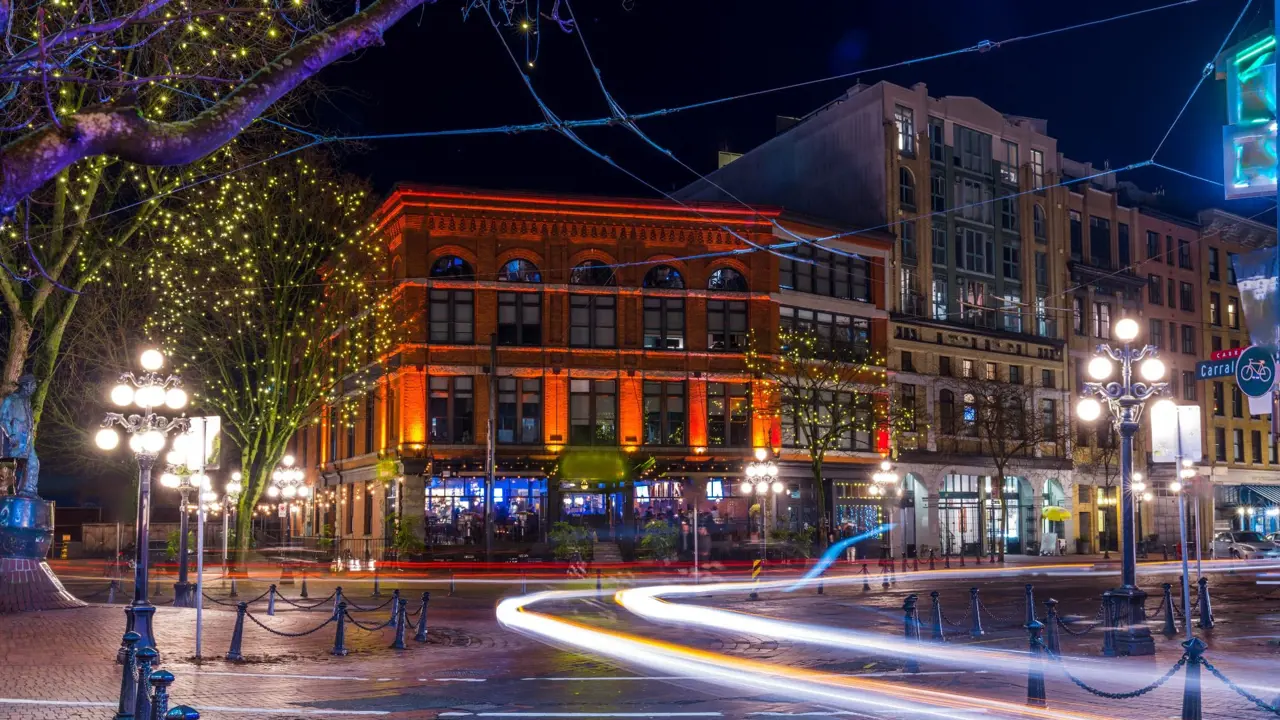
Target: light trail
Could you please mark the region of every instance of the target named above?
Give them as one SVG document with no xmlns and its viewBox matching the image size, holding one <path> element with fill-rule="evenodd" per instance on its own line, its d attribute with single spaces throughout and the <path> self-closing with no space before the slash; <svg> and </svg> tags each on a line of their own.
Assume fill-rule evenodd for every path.
<svg viewBox="0 0 1280 720">
<path fill-rule="evenodd" d="M 555 644 L 570 646 L 579 653 L 601 656 L 679 676 L 696 676 L 708 682 L 752 692 L 774 692 L 805 702 L 818 702 L 879 712 L 904 712 L 926 717 L 955 718 L 958 712 L 980 712 L 1006 717 L 1048 720 L 1097 720 L 1105 716 L 1058 707 L 1048 709 L 884 681 L 776 665 L 714 653 L 591 626 L 527 609 L 537 603 L 592 597 L 592 592 L 548 591 L 501 601 L 497 609 L 497 619 L 505 626 Z"/>
</svg>

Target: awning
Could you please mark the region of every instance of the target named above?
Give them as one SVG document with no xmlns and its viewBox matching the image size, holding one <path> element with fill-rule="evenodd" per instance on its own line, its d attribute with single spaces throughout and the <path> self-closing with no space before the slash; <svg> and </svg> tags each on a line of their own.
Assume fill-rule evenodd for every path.
<svg viewBox="0 0 1280 720">
<path fill-rule="evenodd" d="M 1270 503 L 1280 506 L 1280 486 L 1249 485 L 1244 487 L 1259 497 Z"/>
</svg>

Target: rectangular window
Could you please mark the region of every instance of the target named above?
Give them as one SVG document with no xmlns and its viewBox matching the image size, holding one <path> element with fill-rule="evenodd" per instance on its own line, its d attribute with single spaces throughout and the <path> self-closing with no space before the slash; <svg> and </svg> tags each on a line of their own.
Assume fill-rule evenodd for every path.
<svg viewBox="0 0 1280 720">
<path fill-rule="evenodd" d="M 1223 382 L 1216 380 L 1213 384 L 1213 414 L 1220 417 L 1225 416 L 1225 387 Z"/>
<path fill-rule="evenodd" d="M 372 393 L 366 395 L 365 399 L 363 419 L 364 422 L 363 427 L 364 431 L 363 436 L 363 449 L 365 453 L 371 453 L 375 451 L 375 431 L 376 399 Z"/>
<path fill-rule="evenodd" d="M 1056 400 L 1047 398 L 1040 399 L 1041 422 L 1042 426 L 1042 437 L 1047 440 L 1051 440 L 1056 437 L 1057 432 L 1058 416 Z"/>
<path fill-rule="evenodd" d="M 1010 384 L 1017 384 L 1019 385 L 1023 383 L 1023 368 L 1019 365 L 1010 365 L 1008 371 Z"/>
<path fill-rule="evenodd" d="M 1221 309 L 1221 297 L 1219 292 L 1211 292 L 1209 309 L 1210 321 L 1213 326 L 1221 326 L 1222 322 Z"/>
<path fill-rule="evenodd" d="M 1211 350 L 1216 352 L 1222 350 L 1222 338 L 1214 334 L 1211 338 Z"/>
<path fill-rule="evenodd" d="M 1109 219 L 1094 216 L 1090 216 L 1090 263 L 1097 267 L 1110 268 L 1112 263 L 1112 243 Z"/>
<path fill-rule="evenodd" d="M 434 376 L 429 378 L 429 400 L 428 405 L 429 439 L 432 443 L 451 444 L 472 444 L 474 435 L 474 379 L 468 376 Z"/>
<path fill-rule="evenodd" d="M 355 457 L 356 453 L 356 436 L 354 419 L 349 419 L 345 424 L 345 449 L 347 458 Z"/>
<path fill-rule="evenodd" d="M 989 306 L 986 290 L 986 283 L 980 281 L 961 278 L 960 287 L 960 298 L 963 321 L 984 327 L 994 327 L 994 308 Z"/>
<path fill-rule="evenodd" d="M 685 387 L 684 382 L 645 381 L 643 385 L 644 421 L 644 445 L 681 446 L 687 445 Z"/>
<path fill-rule="evenodd" d="M 993 224 L 993 194 L 990 186 L 980 181 L 967 178 L 958 178 L 957 183 L 959 196 L 958 200 L 961 217 L 971 221 L 989 225 Z"/>
<path fill-rule="evenodd" d="M 1047 253 L 1041 252 L 1035 252 L 1035 281 L 1038 286 L 1048 287 L 1048 280 Z"/>
<path fill-rule="evenodd" d="M 1014 185 L 1018 185 L 1019 153 L 1019 149 L 1017 144 L 1008 140 L 1002 140 L 1000 163 L 1001 161 L 1001 176 L 1004 181 Z"/>
<path fill-rule="evenodd" d="M 915 369 L 912 351 L 902 351 L 900 355 L 901 359 L 900 367 L 902 371 L 910 372 L 914 372 Z"/>
<path fill-rule="evenodd" d="M 1210 247 L 1208 261 L 1208 279 L 1212 281 L 1216 281 L 1220 280 L 1220 271 L 1219 252 L 1218 248 Z"/>
<path fill-rule="evenodd" d="M 1175 255 L 1174 250 L 1174 241 L 1172 235 L 1166 235 L 1165 260 L 1167 265 L 1172 266 L 1174 262 Z"/>
<path fill-rule="evenodd" d="M 931 229 L 931 233 L 932 263 L 937 266 L 946 267 L 948 263 L 948 245 L 946 227 L 934 225 Z"/>
<path fill-rule="evenodd" d="M 1030 162 L 1032 178 L 1032 184 L 1034 189 L 1039 189 L 1044 187 L 1045 171 L 1044 155 L 1043 151 L 1035 149 L 1030 149 Z"/>
<path fill-rule="evenodd" d="M 995 363 L 987 362 L 985 365 L 985 374 L 984 379 L 988 381 L 994 381 L 998 380 L 998 365 Z"/>
<path fill-rule="evenodd" d="M 1238 298 L 1230 297 L 1227 302 L 1226 310 L 1227 312 L 1227 321 L 1228 327 L 1235 329 L 1239 329 L 1239 314 L 1238 310 L 1239 302 Z"/>
<path fill-rule="evenodd" d="M 1181 281 L 1179 291 L 1180 306 L 1183 311 L 1194 312 L 1194 290 L 1192 284 Z"/>
<path fill-rule="evenodd" d="M 328 420 L 327 424 L 328 436 L 328 454 L 326 460 L 331 463 L 338 459 L 338 436 L 339 418 L 337 409 L 331 407 L 328 412 Z"/>
<path fill-rule="evenodd" d="M 986 233 L 970 228 L 957 228 L 956 238 L 957 252 L 957 267 L 972 272 L 994 275 L 994 243 Z"/>
<path fill-rule="evenodd" d="M 542 344 L 541 323 L 541 293 L 498 292 L 498 344 L 503 345 L 538 346 Z"/>
<path fill-rule="evenodd" d="M 1021 280 L 1020 261 L 1020 247 L 1016 244 L 1006 244 L 1003 248 L 1003 274 L 1006 279 L 1017 280 Z"/>
<path fill-rule="evenodd" d="M 1148 275 L 1148 302 L 1157 305 L 1163 304 L 1163 279 L 1156 275 Z"/>
<path fill-rule="evenodd" d="M 1019 229 L 1018 216 L 1018 207 L 1016 198 L 1004 198 L 1000 200 L 1001 214 L 1001 226 L 1004 230 L 1017 233 Z"/>
<path fill-rule="evenodd" d="M 1196 351 L 1195 346 L 1195 327 L 1191 325 L 1182 325 L 1181 329 L 1182 351 L 1185 354 L 1190 354 L 1194 355 Z"/>
<path fill-rule="evenodd" d="M 615 380 L 570 379 L 570 443 L 574 445 L 587 445 L 608 446 L 617 444 L 617 388 Z"/>
<path fill-rule="evenodd" d="M 835 358 L 857 362 L 863 361 L 870 355 L 870 323 L 869 319 L 800 308 L 783 307 L 779 308 L 781 328 L 799 334 L 815 337 L 817 349 L 824 353 L 832 353 Z"/>
<path fill-rule="evenodd" d="M 1159 233 L 1152 231 L 1146 231 L 1146 258 L 1149 260 L 1157 259 L 1160 253 L 1160 237 Z"/>
<path fill-rule="evenodd" d="M 1226 256 L 1228 283 L 1234 287 L 1237 283 L 1235 264 L 1236 253 L 1227 252 Z"/>
<path fill-rule="evenodd" d="M 644 309 L 644 347 L 648 349 L 667 350 L 678 350 L 684 348 L 684 298 L 658 297 L 645 297 L 643 305 Z"/>
<path fill-rule="evenodd" d="M 897 133 L 897 140 L 898 150 L 905 155 L 915 155 L 915 144 L 914 113 L 912 109 L 897 104 L 895 108 L 894 122 Z"/>
<path fill-rule="evenodd" d="M 748 447 L 751 443 L 751 409 L 749 383 L 727 383 L 709 382 L 707 386 L 707 401 L 708 445 L 719 447 Z"/>
<path fill-rule="evenodd" d="M 970 359 L 961 359 L 961 377 L 970 379 L 975 377 L 974 368 L 974 361 Z"/>
<path fill-rule="evenodd" d="M 1043 337 L 1056 337 L 1056 326 L 1051 330 L 1049 323 L 1047 310 L 1048 296 L 1044 291 L 1037 292 L 1035 309 L 1037 328 L 1036 333 Z"/>
<path fill-rule="evenodd" d="M 1076 335 L 1085 335 L 1084 315 L 1085 298 L 1081 296 L 1073 296 L 1073 329 Z"/>
<path fill-rule="evenodd" d="M 1080 213 L 1072 209 L 1069 213 L 1069 221 L 1070 255 L 1072 259 L 1079 260 L 1083 259 L 1083 232 L 1082 217 Z"/>
<path fill-rule="evenodd" d="M 1157 319 L 1149 319 L 1149 332 L 1148 343 L 1158 348 L 1163 347 L 1163 333 L 1164 321 Z"/>
<path fill-rule="evenodd" d="M 900 407 L 904 415 L 902 421 L 904 426 L 902 431 L 909 432 L 916 432 L 918 428 L 917 416 L 919 412 L 919 408 L 917 396 L 917 387 L 913 384 L 899 384 Z"/>
<path fill-rule="evenodd" d="M 501 444 L 541 444 L 542 393 L 540 379 L 504 377 L 498 379 L 497 422 L 497 430 L 496 441 Z"/>
<path fill-rule="evenodd" d="M 930 117 L 928 121 L 928 131 L 930 150 L 930 157 L 933 162 L 945 162 L 945 126 L 943 120 L 935 117 Z"/>
<path fill-rule="evenodd" d="M 570 295 L 570 345 L 574 347 L 586 347 L 613 348 L 616 343 L 616 300 L 615 296 L 593 295 Z"/>
<path fill-rule="evenodd" d="M 1003 300 L 1001 313 L 1004 330 L 1012 332 L 1022 332 L 1022 303 L 1020 290 L 1015 287 L 1007 287 Z"/>
<path fill-rule="evenodd" d="M 1251 430 L 1251 461 L 1256 464 L 1262 464 L 1262 435 L 1260 431 L 1256 430 Z"/>
<path fill-rule="evenodd" d="M 1231 387 L 1231 401 L 1232 417 L 1239 418 L 1243 418 L 1243 394 L 1239 386 L 1233 384 Z"/>
<path fill-rule="evenodd" d="M 870 281 L 870 261 L 845 255 L 838 255 L 825 250 L 817 249 L 807 243 L 795 247 L 793 254 L 802 260 L 779 259 L 779 283 L 781 288 L 863 302 L 871 302 Z"/>
<path fill-rule="evenodd" d="M 1183 240 L 1178 240 L 1178 266 L 1183 269 L 1193 269 L 1189 241 Z"/>
<path fill-rule="evenodd" d="M 344 488 L 345 498 L 345 522 L 347 535 L 354 535 L 354 523 L 355 507 L 354 500 L 355 496 L 354 489 L 354 483 L 346 483 Z"/>
<path fill-rule="evenodd" d="M 934 320 L 941 321 L 947 321 L 950 317 L 948 291 L 948 283 L 946 279 L 941 277 L 935 277 L 932 282 L 932 316 Z"/>
<path fill-rule="evenodd" d="M 940 356 L 939 361 L 939 375 L 945 377 L 953 377 L 952 357 L 948 356 Z"/>
<path fill-rule="evenodd" d="M 1056 388 L 1056 374 L 1054 370 L 1050 369 L 1041 369 L 1041 384 L 1044 389 L 1052 389 Z"/>
<path fill-rule="evenodd" d="M 1244 462 L 1245 457 L 1244 450 L 1244 434 L 1242 429 L 1235 429 L 1232 431 L 1233 451 L 1232 457 L 1235 462 Z"/>
<path fill-rule="evenodd" d="M 1182 371 L 1182 379 L 1183 399 L 1189 401 L 1198 401 L 1197 384 L 1194 372 L 1190 371 Z"/>
<path fill-rule="evenodd" d="M 714 351 L 742 351 L 746 349 L 748 320 L 747 301 L 707 300 L 708 349 Z"/>
<path fill-rule="evenodd" d="M 899 232 L 901 237 L 902 255 L 904 260 L 914 264 L 918 257 L 918 251 L 916 239 L 915 221 L 908 221 L 901 224 Z"/>
<path fill-rule="evenodd" d="M 1117 226 L 1118 264 L 1120 268 L 1127 268 L 1131 262 L 1130 228 L 1127 223 L 1120 222 Z"/>
<path fill-rule="evenodd" d="M 1225 428 L 1214 428 L 1215 446 L 1215 456 L 1218 461 L 1226 461 L 1227 459 L 1225 436 Z"/>
<path fill-rule="evenodd" d="M 936 213 L 945 212 L 947 204 L 946 199 L 946 183 L 944 174 L 936 171 L 931 174 L 930 184 L 931 210 Z"/>
<path fill-rule="evenodd" d="M 468 345 L 474 343 L 474 299 L 473 292 L 468 290 L 431 290 L 429 294 L 429 335 L 431 343 L 460 344 Z"/>
<path fill-rule="evenodd" d="M 1093 320 L 1093 336 L 1102 339 L 1109 339 L 1111 330 L 1111 304 L 1102 302 L 1094 302 L 1092 318 Z"/>
<path fill-rule="evenodd" d="M 978 131 L 955 124 L 955 146 L 958 152 L 957 163 L 964 169 L 986 175 L 990 173 L 990 165 L 992 153 L 992 136 Z"/>
<path fill-rule="evenodd" d="M 1177 330 L 1177 324 L 1173 322 L 1169 322 L 1168 326 L 1169 330 L 1169 343 L 1168 350 L 1174 353 L 1177 349 L 1179 338 Z"/>
</svg>

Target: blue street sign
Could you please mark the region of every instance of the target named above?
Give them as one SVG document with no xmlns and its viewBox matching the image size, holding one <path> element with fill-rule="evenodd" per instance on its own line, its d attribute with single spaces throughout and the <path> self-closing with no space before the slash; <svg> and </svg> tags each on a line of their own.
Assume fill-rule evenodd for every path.
<svg viewBox="0 0 1280 720">
<path fill-rule="evenodd" d="M 1238 384 L 1244 394 L 1253 397 L 1263 397 L 1270 393 L 1275 383 L 1276 375 L 1276 367 L 1272 349 L 1266 346 L 1254 345 L 1245 350 L 1236 360 L 1235 376 Z"/>
<path fill-rule="evenodd" d="M 1195 372 L 1197 380 L 1202 380 L 1232 376 L 1235 374 L 1236 362 L 1236 358 L 1228 358 L 1230 359 L 1202 361 L 1197 362 Z"/>
</svg>

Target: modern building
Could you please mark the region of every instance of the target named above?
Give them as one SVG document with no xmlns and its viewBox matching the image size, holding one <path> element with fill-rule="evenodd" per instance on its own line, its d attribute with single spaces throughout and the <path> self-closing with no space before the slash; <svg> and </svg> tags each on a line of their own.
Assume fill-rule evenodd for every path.
<svg viewBox="0 0 1280 720">
<path fill-rule="evenodd" d="M 780 123 L 779 135 L 732 159 L 707 178 L 680 191 L 683 198 L 702 201 L 725 200 L 728 195 L 816 218 L 842 231 L 889 230 L 895 237 L 887 281 L 893 385 L 903 404 L 917 408 L 917 426 L 895 438 L 895 450 L 905 481 L 899 534 L 892 545 L 914 555 L 926 549 L 975 552 L 1003 545 L 1001 552 L 1037 552 L 1044 538 L 1074 539 L 1075 520 L 1043 520 L 1042 509 L 1050 505 L 1070 512 L 1074 499 L 1069 456 L 1066 346 L 1063 321 L 1070 313 L 1058 303 L 1066 287 L 1068 210 L 1065 190 L 1054 187 L 1061 175 L 1056 140 L 1047 134 L 1045 121 L 1003 114 L 971 97 L 930 97 L 923 83 L 907 88 L 884 82 L 857 86 L 801 119 Z M 1025 445 L 1007 470 L 1005 488 L 992 489 L 993 460 L 974 428 L 974 384 L 986 382 L 1024 388 L 1023 409 L 1063 430 L 1062 442 Z"/>
</svg>

